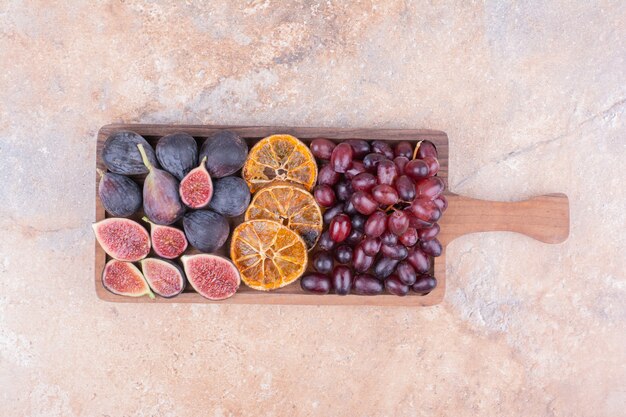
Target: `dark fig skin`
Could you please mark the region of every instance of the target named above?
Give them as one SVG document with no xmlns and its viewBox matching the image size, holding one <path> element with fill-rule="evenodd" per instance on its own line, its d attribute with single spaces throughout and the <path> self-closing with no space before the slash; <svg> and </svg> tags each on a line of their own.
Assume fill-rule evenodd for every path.
<svg viewBox="0 0 626 417">
<path fill-rule="evenodd" d="M 105 172 L 99 171 L 101 177 L 98 188 L 98 195 L 106 211 L 114 217 L 128 217 L 137 212 L 142 207 L 142 192 L 140 186 L 131 179 L 122 175 L 109 172 Z"/>
<path fill-rule="evenodd" d="M 179 219 L 185 213 L 185 207 L 180 199 L 179 192 L 179 183 L 172 175 L 165 171 L 152 166 L 145 157 L 144 161 L 149 170 L 149 174 L 146 176 L 143 187 L 143 206 L 146 216 L 154 223 L 162 225 L 168 225 L 173 223 Z M 137 145 L 143 157 L 145 155 L 145 150 L 142 145 Z"/>
<path fill-rule="evenodd" d="M 235 217 L 244 213 L 248 206 L 251 198 L 250 191 L 247 184 L 241 177 L 226 177 L 216 180 L 213 184 L 213 195 L 209 203 L 209 208 L 216 212 L 228 217 Z"/>
<path fill-rule="evenodd" d="M 206 155 L 206 167 L 212 178 L 222 178 L 233 174 L 242 168 L 248 155 L 248 145 L 238 135 L 233 132 L 225 130 L 221 131 L 206 139 L 201 148 L 199 156 L 200 161 Z"/>
<path fill-rule="evenodd" d="M 102 159 L 108 170 L 114 173 L 126 175 L 134 175 L 147 174 L 149 171 L 147 167 L 143 162 L 142 157 L 138 149 L 137 145 L 142 144 L 149 162 L 154 166 L 158 167 L 157 159 L 153 149 L 143 137 L 131 131 L 122 131 L 110 135 L 105 142 L 102 152 Z"/>
<path fill-rule="evenodd" d="M 156 146 L 156 156 L 162 168 L 177 178 L 180 182 L 186 174 L 196 167 L 198 159 L 198 149 L 196 141 L 191 135 L 184 133 L 175 133 L 160 138 Z"/>
<path fill-rule="evenodd" d="M 186 214 L 183 219 L 183 227 L 189 243 L 197 249 L 203 252 L 213 252 L 223 246 L 227 239 L 230 231 L 228 222 L 223 216 L 210 210 L 197 210 Z"/>
</svg>

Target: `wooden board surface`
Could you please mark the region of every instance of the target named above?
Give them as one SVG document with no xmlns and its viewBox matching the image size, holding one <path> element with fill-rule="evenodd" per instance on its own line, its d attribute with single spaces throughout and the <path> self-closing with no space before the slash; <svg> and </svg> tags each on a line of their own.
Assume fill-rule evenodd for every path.
<svg viewBox="0 0 626 417">
<path fill-rule="evenodd" d="M 260 292 L 249 288 L 242 284 L 237 294 L 226 300 L 210 301 L 189 289 L 175 298 L 169 299 L 158 297 L 154 300 L 144 297 L 135 298 L 119 296 L 111 293 L 104 288 L 101 281 L 101 274 L 108 257 L 96 241 L 95 246 L 95 284 L 98 297 L 106 301 L 119 302 L 256 304 L 332 305 L 428 306 L 439 303 L 445 295 L 445 249 L 447 244 L 457 237 L 470 233 L 492 231 L 511 231 L 521 233 L 547 243 L 559 243 L 566 239 L 569 233 L 569 206 L 567 197 L 562 194 L 553 194 L 519 202 L 506 203 L 477 200 L 448 193 L 449 207 L 440 222 L 441 228 L 440 239 L 444 248 L 442 256 L 435 259 L 434 273 L 438 281 L 437 289 L 422 297 L 413 293 L 404 297 L 385 294 L 374 296 L 339 296 L 332 294 L 322 296 L 304 293 L 297 282 L 272 292 Z M 260 139 L 272 134 L 282 133 L 294 135 L 307 144 L 312 138 L 323 137 L 337 141 L 352 138 L 372 140 L 376 139 L 394 142 L 404 140 L 415 142 L 426 139 L 432 141 L 437 147 L 441 166 L 438 176 L 448 185 L 448 138 L 444 132 L 431 130 L 401 129 L 353 129 L 263 126 L 221 126 L 113 124 L 100 128 L 97 140 L 97 167 L 103 169 L 101 154 L 104 142 L 111 133 L 123 130 L 131 130 L 143 136 L 154 146 L 160 137 L 171 133 L 184 132 L 194 136 L 200 146 L 204 139 L 219 130 L 228 129 L 237 133 L 248 142 L 250 147 Z M 96 222 L 107 216 L 98 197 L 96 188 Z M 241 218 L 231 219 L 231 227 L 239 223 Z M 229 246 L 228 240 L 222 251 Z"/>
</svg>

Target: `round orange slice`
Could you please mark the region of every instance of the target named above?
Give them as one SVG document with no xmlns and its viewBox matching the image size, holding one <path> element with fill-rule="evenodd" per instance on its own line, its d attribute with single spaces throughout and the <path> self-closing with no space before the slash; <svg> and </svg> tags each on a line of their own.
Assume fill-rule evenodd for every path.
<svg viewBox="0 0 626 417">
<path fill-rule="evenodd" d="M 245 284 L 254 289 L 265 291 L 280 288 L 293 282 L 303 274 L 307 266 L 308 258 L 306 245 L 300 236 L 295 232 L 277 222 L 269 220 L 251 220 L 241 224 L 233 231 L 230 252 L 231 259 L 240 272 L 241 277 Z"/>
<path fill-rule="evenodd" d="M 314 157 L 308 147 L 294 136 L 288 135 L 273 135 L 263 139 L 253 146 L 244 165 L 242 174 L 252 193 L 275 180 L 292 182 L 300 184 L 310 191 L 315 184 L 317 176 L 317 167 Z"/>
<path fill-rule="evenodd" d="M 263 188 L 256 193 L 245 214 L 245 220 L 262 219 L 273 220 L 282 224 L 299 234 L 305 242 L 309 250 L 313 248 L 322 232 L 323 220 L 321 211 L 313 196 L 301 186 L 282 182 L 282 183 L 271 184 Z"/>
</svg>

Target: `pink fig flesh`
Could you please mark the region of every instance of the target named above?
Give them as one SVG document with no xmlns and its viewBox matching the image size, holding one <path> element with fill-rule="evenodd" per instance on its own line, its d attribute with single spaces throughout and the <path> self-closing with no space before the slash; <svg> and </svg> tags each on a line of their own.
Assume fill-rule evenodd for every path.
<svg viewBox="0 0 626 417">
<path fill-rule="evenodd" d="M 190 171 L 183 179 L 180 184 L 179 191 L 183 203 L 189 207 L 195 209 L 206 207 L 210 202 L 213 195 L 213 185 L 210 175 L 205 166 L 206 155 L 202 160 L 199 166 Z"/>
<path fill-rule="evenodd" d="M 150 233 L 153 249 L 156 254 L 163 258 L 170 259 L 176 258 L 183 254 L 187 248 L 188 242 L 183 231 L 174 227 L 159 225 L 151 223 L 147 217 L 143 217 L 143 220 L 150 223 Z"/>
<path fill-rule="evenodd" d="M 142 274 L 136 266 L 129 262 L 120 261 L 113 259 L 106 264 L 102 274 L 102 282 L 104 287 L 112 293 L 124 296 L 135 297 L 139 297 L 147 294 L 151 298 L 155 297 Z"/>
<path fill-rule="evenodd" d="M 124 218 L 108 218 L 92 225 L 96 237 L 103 250 L 110 256 L 115 259 L 122 261 L 134 262 L 146 257 L 150 250 L 150 239 L 147 231 L 138 223 L 132 220 Z"/>
<path fill-rule="evenodd" d="M 172 262 L 155 258 L 146 258 L 141 261 L 141 267 L 145 278 L 153 292 L 163 297 L 169 298 L 178 295 L 183 291 L 186 282 L 182 270 L 177 265 Z"/>
<path fill-rule="evenodd" d="M 211 300 L 222 300 L 230 297 L 236 293 L 241 281 L 239 272 L 235 266 L 230 260 L 216 255 L 206 254 L 196 254 L 182 257 L 183 266 L 188 280 L 194 289 L 201 295 Z"/>
</svg>

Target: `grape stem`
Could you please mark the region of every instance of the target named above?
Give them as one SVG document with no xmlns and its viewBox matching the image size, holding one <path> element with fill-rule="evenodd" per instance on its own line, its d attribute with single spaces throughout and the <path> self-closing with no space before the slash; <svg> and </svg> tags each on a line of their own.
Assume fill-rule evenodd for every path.
<svg viewBox="0 0 626 417">
<path fill-rule="evenodd" d="M 149 160 L 145 151 L 142 144 L 137 144 L 137 146 L 141 155 L 143 163 L 147 167 L 149 171 L 152 171 L 153 167 Z"/>
<path fill-rule="evenodd" d="M 416 159 L 418 151 L 422 142 L 424 141 L 420 140 L 416 145 L 415 150 L 414 150 L 412 159 Z"/>
</svg>

